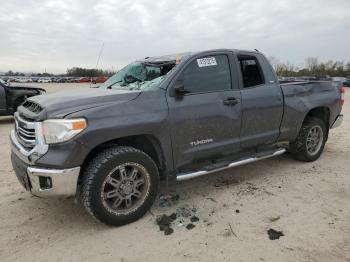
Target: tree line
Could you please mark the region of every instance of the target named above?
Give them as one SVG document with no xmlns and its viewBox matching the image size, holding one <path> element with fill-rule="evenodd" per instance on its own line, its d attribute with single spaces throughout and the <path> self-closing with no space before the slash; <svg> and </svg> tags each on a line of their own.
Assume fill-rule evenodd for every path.
<svg viewBox="0 0 350 262">
<path fill-rule="evenodd" d="M 111 76 L 116 72 L 106 70 L 98 69 L 89 69 L 77 67 L 72 67 L 74 68 L 67 69 L 67 71 L 66 76 L 73 77 L 92 77 L 107 76 L 107 77 Z"/>
<path fill-rule="evenodd" d="M 273 66 L 276 71 L 277 75 L 281 76 L 290 77 L 313 76 L 323 76 L 327 75 L 333 77 L 350 77 L 350 62 L 345 63 L 344 61 L 336 61 L 330 60 L 326 62 L 322 62 L 317 59 L 319 58 L 314 57 L 310 57 L 305 59 L 304 66 L 300 67 L 296 66 L 289 62 L 284 63 L 273 57 L 270 58 L 270 60 Z"/>
</svg>

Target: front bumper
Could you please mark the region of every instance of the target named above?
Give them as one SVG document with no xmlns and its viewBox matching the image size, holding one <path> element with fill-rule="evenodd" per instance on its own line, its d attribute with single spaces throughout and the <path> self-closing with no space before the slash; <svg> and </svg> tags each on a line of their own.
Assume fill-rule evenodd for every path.
<svg viewBox="0 0 350 262">
<path fill-rule="evenodd" d="M 64 197 L 75 196 L 77 189 L 77 184 L 80 171 L 80 167 L 77 167 L 69 169 L 48 169 L 32 167 L 27 167 L 27 172 L 29 179 L 31 187 L 31 194 L 41 197 Z"/>
<path fill-rule="evenodd" d="M 80 171 L 80 167 L 66 168 L 62 169 L 42 167 L 42 165 L 35 164 L 39 159 L 48 152 L 48 145 L 46 144 L 42 133 L 41 122 L 31 122 L 24 119 L 16 112 L 15 117 L 16 131 L 20 126 L 35 131 L 35 143 L 31 149 L 26 148 L 19 142 L 18 133 L 14 130 L 12 130 L 10 135 L 11 145 L 11 159 L 14 170 L 18 179 L 23 186 L 34 195 L 41 197 L 64 197 L 75 196 L 77 189 L 77 183 Z M 24 133 L 26 130 L 19 130 Z"/>
<path fill-rule="evenodd" d="M 332 125 L 331 128 L 332 129 L 339 127 L 342 123 L 343 121 L 343 115 L 341 114 L 339 115 L 338 115 L 336 119 Z"/>
<path fill-rule="evenodd" d="M 80 171 L 80 167 L 76 167 L 67 169 L 54 169 L 38 167 L 29 165 L 21 156 L 21 152 L 19 151 L 12 144 L 12 150 L 11 159 L 14 170 L 19 181 L 24 187 L 26 190 L 30 191 L 33 195 L 41 197 L 64 197 L 75 196 L 77 189 L 77 184 Z"/>
</svg>

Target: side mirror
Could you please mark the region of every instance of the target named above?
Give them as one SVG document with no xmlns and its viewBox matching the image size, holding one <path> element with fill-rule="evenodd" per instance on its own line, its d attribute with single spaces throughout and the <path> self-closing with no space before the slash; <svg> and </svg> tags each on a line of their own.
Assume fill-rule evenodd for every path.
<svg viewBox="0 0 350 262">
<path fill-rule="evenodd" d="M 178 95 L 182 96 L 183 95 L 189 93 L 189 91 L 185 89 L 184 85 L 182 81 L 177 81 L 174 87 L 175 94 Z"/>
</svg>

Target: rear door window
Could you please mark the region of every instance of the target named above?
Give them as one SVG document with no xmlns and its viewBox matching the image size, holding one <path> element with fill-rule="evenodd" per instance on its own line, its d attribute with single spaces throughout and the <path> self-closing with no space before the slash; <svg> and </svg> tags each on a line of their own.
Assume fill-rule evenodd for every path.
<svg viewBox="0 0 350 262">
<path fill-rule="evenodd" d="M 260 64 L 255 56 L 238 56 L 238 58 L 240 65 L 244 88 L 247 88 L 257 86 L 264 84 L 264 79 Z"/>
<path fill-rule="evenodd" d="M 214 55 L 196 59 L 189 64 L 184 71 L 183 80 L 184 85 L 185 89 L 192 93 L 212 92 L 219 91 L 227 90 L 231 88 L 231 80 L 229 63 L 227 55 Z"/>
</svg>

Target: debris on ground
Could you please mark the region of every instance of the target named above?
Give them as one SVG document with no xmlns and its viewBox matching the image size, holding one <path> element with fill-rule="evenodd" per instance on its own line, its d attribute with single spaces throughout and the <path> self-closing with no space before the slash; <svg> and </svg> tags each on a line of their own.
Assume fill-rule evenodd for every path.
<svg viewBox="0 0 350 262">
<path fill-rule="evenodd" d="M 199 220 L 200 219 L 196 216 L 192 216 L 190 219 L 191 222 L 198 222 Z"/>
<path fill-rule="evenodd" d="M 266 190 L 265 188 L 261 187 L 260 188 L 254 184 L 250 182 L 246 182 L 246 187 L 245 187 L 241 189 L 237 192 L 237 196 L 249 195 L 253 195 L 257 193 L 260 193 L 270 195 L 275 195 L 275 194 L 271 192 Z"/>
<path fill-rule="evenodd" d="M 240 213 L 240 210 L 238 209 L 235 210 L 236 213 Z"/>
<path fill-rule="evenodd" d="M 225 237 L 230 237 L 232 234 L 230 230 L 229 229 L 225 229 L 225 232 L 221 235 Z"/>
<path fill-rule="evenodd" d="M 216 184 L 215 182 L 214 187 L 219 187 L 228 186 L 232 184 L 238 184 L 239 182 L 240 181 L 233 177 L 222 177 L 218 179 L 217 178 Z"/>
<path fill-rule="evenodd" d="M 198 210 L 194 207 L 190 208 L 186 207 L 181 207 L 176 209 L 176 212 L 169 215 L 164 214 L 157 217 L 156 222 L 156 223 L 159 227 L 159 230 L 164 232 L 164 235 L 168 235 L 173 234 L 174 230 L 171 225 L 174 225 L 179 228 L 185 226 L 186 224 L 186 229 L 190 230 L 194 228 L 196 226 L 192 223 L 198 222 L 200 220 L 198 216 L 194 215 L 197 211 Z"/>
<path fill-rule="evenodd" d="M 173 233 L 174 231 L 171 227 L 167 227 L 164 231 L 164 235 L 169 235 Z"/>
<path fill-rule="evenodd" d="M 176 226 L 179 227 L 180 227 L 184 226 L 184 222 L 181 220 L 180 220 L 176 222 Z"/>
<path fill-rule="evenodd" d="M 174 221 L 177 217 L 177 214 L 175 213 L 173 213 L 168 217 Z"/>
<path fill-rule="evenodd" d="M 269 218 L 270 222 L 274 222 L 280 219 L 280 216 L 275 217 Z"/>
<path fill-rule="evenodd" d="M 278 239 L 282 236 L 284 236 L 283 232 L 281 231 L 277 231 L 273 229 L 269 229 L 267 232 L 269 236 L 270 241 L 271 240 L 275 240 Z"/>
<path fill-rule="evenodd" d="M 169 216 L 168 216 L 164 214 L 160 216 L 158 216 L 156 222 L 159 227 L 159 230 L 164 232 L 165 235 L 169 235 L 173 233 L 173 229 L 171 228 L 171 224 L 176 218 L 176 214 L 174 213 Z"/>
<path fill-rule="evenodd" d="M 257 186 L 250 184 L 252 183 L 247 183 L 247 187 L 245 188 L 240 189 L 237 193 L 238 196 L 245 195 L 251 195 L 255 193 L 258 189 L 258 187 L 255 187 Z"/>
<path fill-rule="evenodd" d="M 193 211 L 190 209 L 185 207 L 181 207 L 176 209 L 176 213 L 180 216 L 185 217 L 183 218 L 187 218 L 191 216 Z M 194 212 L 196 212 L 195 210 Z"/>
<path fill-rule="evenodd" d="M 174 205 L 178 202 L 179 199 L 179 195 L 175 193 L 171 193 L 171 192 L 169 193 L 160 195 L 159 200 L 159 206 L 164 208 L 168 208 Z"/>
<path fill-rule="evenodd" d="M 170 225 L 170 223 L 174 221 L 176 218 L 176 214 L 174 213 L 169 216 L 168 216 L 164 214 L 160 216 L 157 217 L 157 224 L 160 225 Z"/>
<path fill-rule="evenodd" d="M 251 190 L 258 190 L 259 188 L 257 186 L 250 182 L 246 182 L 247 186 L 248 184 L 248 189 Z"/>
<path fill-rule="evenodd" d="M 233 230 L 233 229 L 230 223 L 228 223 L 230 230 L 233 236 L 234 235 L 238 240 L 242 241 Z"/>
<path fill-rule="evenodd" d="M 187 223 L 186 229 L 190 230 L 194 228 L 196 226 L 194 224 L 190 223 L 188 225 Z"/>
</svg>

